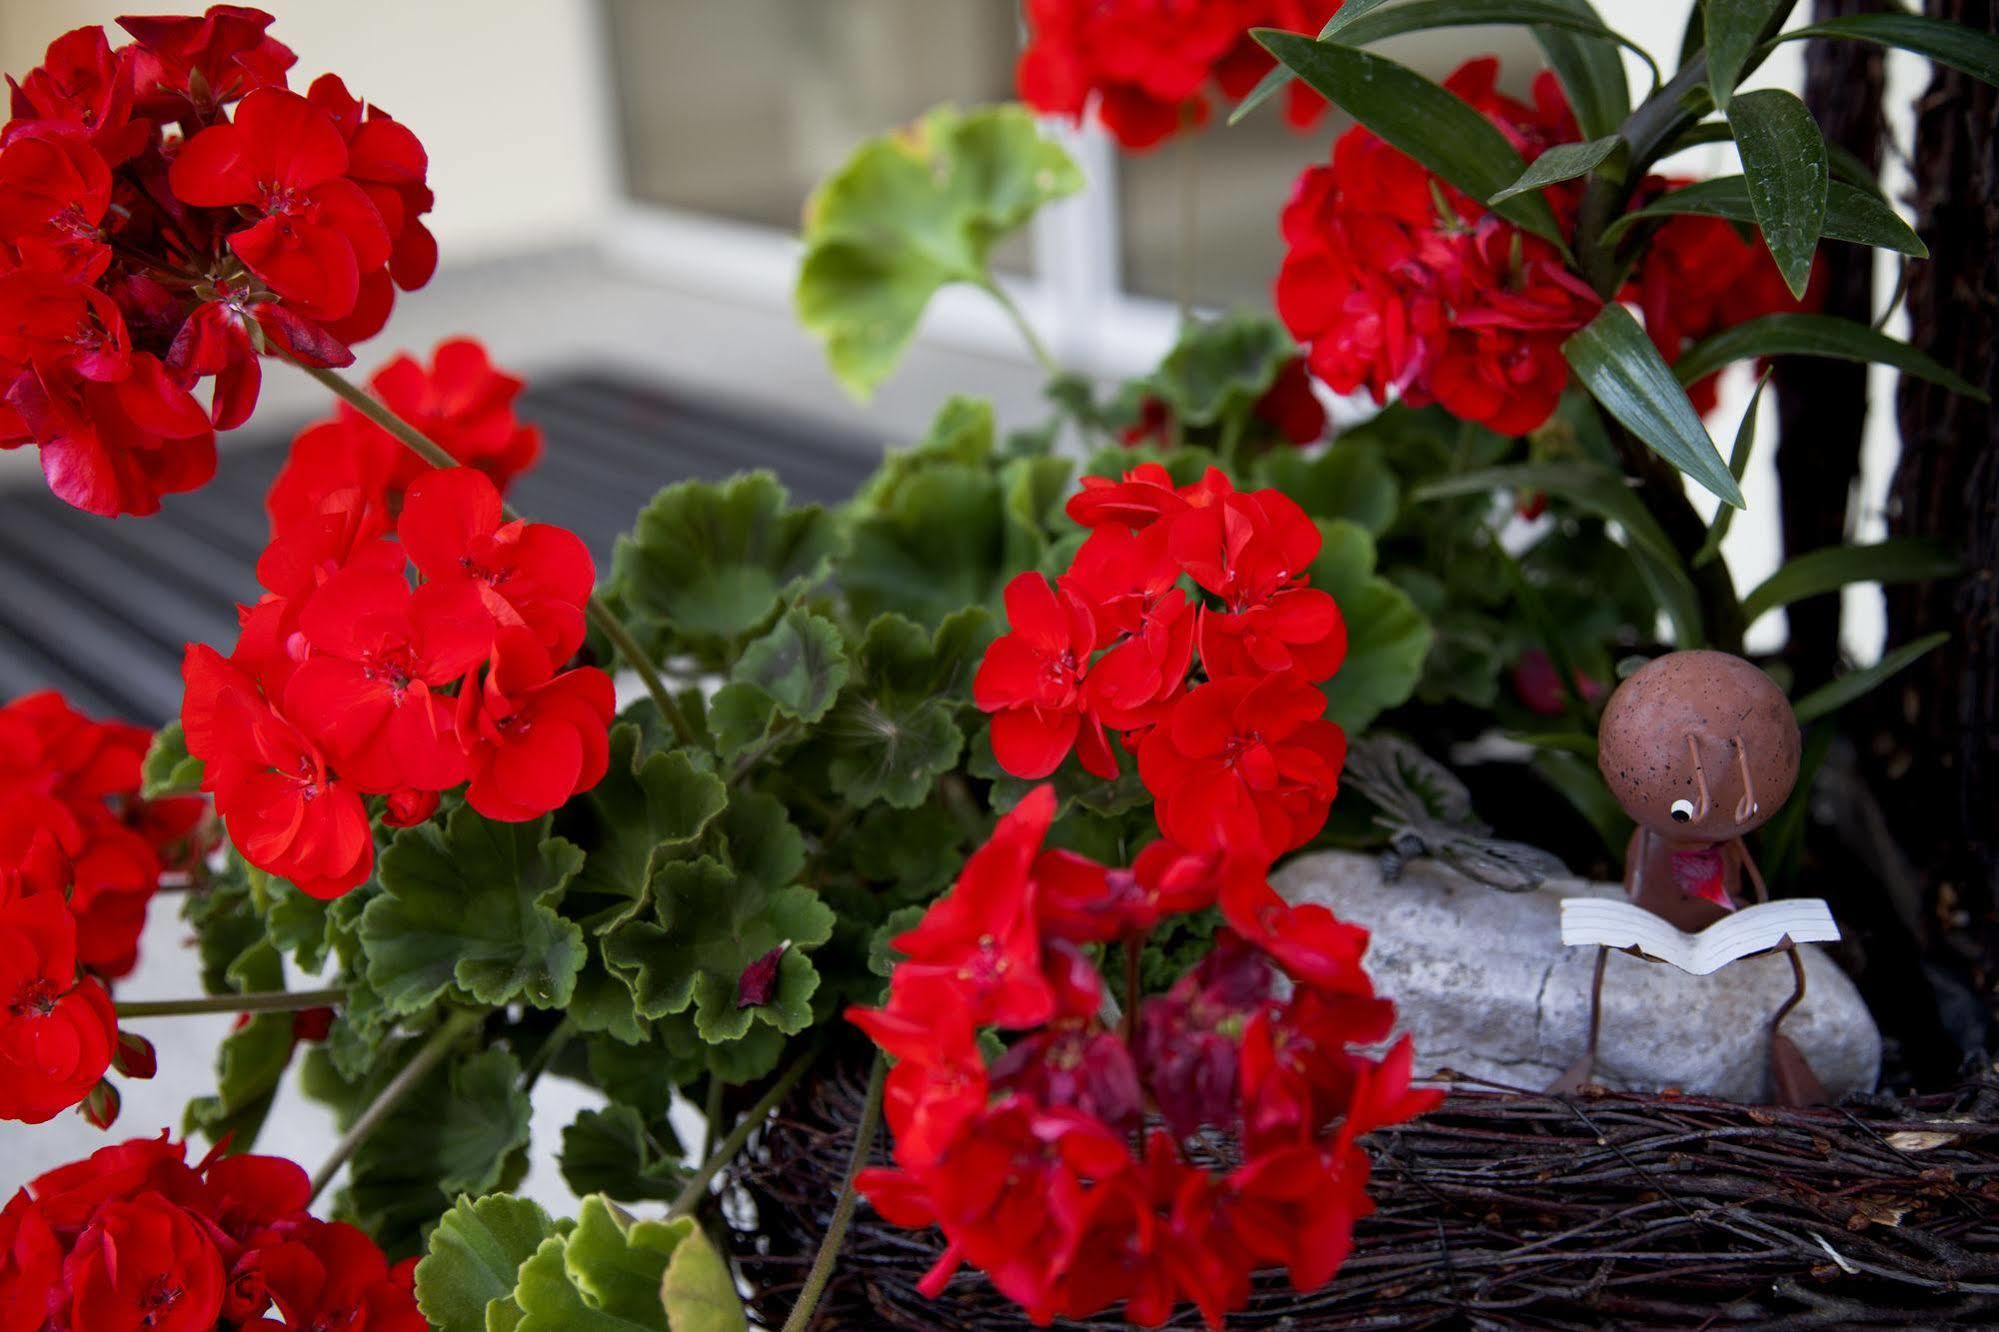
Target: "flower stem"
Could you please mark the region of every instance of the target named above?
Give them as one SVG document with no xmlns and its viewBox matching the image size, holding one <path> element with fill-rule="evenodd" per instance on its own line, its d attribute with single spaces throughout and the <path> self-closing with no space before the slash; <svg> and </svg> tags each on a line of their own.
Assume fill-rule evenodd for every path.
<svg viewBox="0 0 1999 1332">
<path fill-rule="evenodd" d="M 878 1051 L 873 1062 L 867 1094 L 856 1130 L 849 1164 L 830 1222 L 803 1287 L 782 1328 L 782 1332 L 804 1332 L 809 1327 L 834 1268 L 857 1203 L 856 1177 L 866 1164 L 880 1124 L 886 1069 L 885 1057 Z"/>
<path fill-rule="evenodd" d="M 206 996 L 164 1000 L 125 1001 L 114 1004 L 119 1019 L 226 1013 L 288 1012 L 342 1005 L 348 996 L 344 989 L 331 988 L 305 991 L 276 991 Z"/>
<path fill-rule="evenodd" d="M 1062 374 L 1062 369 L 1033 328 L 1019 307 L 996 280 L 989 278 L 979 284 L 1000 306 L 1014 324 L 1035 360 L 1049 377 L 1053 378 Z"/>
<path fill-rule="evenodd" d="M 453 456 L 364 388 L 331 369 L 291 361 L 295 365 L 357 411 L 435 467 L 450 468 L 459 465 Z M 626 627 L 599 597 L 592 595 L 586 609 L 591 620 L 640 679 L 680 744 L 692 743 L 695 732 L 649 658 Z M 519 520 L 520 514 L 510 506 L 503 507 L 508 520 Z"/>
<path fill-rule="evenodd" d="M 668 1210 L 668 1219 L 691 1214 L 707 1195 L 709 1183 L 740 1152 L 750 1136 L 794 1087 L 816 1058 L 819 1050 L 815 1047 L 804 1052 L 783 1072 L 764 1095 L 743 1116 L 734 1128 L 696 1170 Z"/>
<path fill-rule="evenodd" d="M 308 1205 L 319 1197 L 333 1177 L 406 1096 L 442 1061 L 459 1038 L 483 1020 L 484 1012 L 469 1009 L 456 1011 L 427 1041 L 383 1089 L 343 1136 L 311 1180 Z"/>
</svg>

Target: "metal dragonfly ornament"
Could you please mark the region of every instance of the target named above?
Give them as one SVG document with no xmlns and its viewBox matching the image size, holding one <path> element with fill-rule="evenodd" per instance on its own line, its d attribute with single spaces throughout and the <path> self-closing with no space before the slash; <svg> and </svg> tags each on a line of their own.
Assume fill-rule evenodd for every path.
<svg viewBox="0 0 1999 1332">
<path fill-rule="evenodd" d="M 1454 774 L 1409 742 L 1386 734 L 1353 740 L 1342 778 L 1378 808 L 1374 821 L 1390 833 L 1390 848 L 1379 858 L 1382 877 L 1394 883 L 1408 861 L 1424 856 L 1440 860 L 1472 880 L 1509 892 L 1529 892 L 1551 878 L 1566 876 L 1567 868 L 1555 855 L 1528 844 L 1491 837 L 1491 829 L 1475 817 L 1467 788 Z"/>
</svg>

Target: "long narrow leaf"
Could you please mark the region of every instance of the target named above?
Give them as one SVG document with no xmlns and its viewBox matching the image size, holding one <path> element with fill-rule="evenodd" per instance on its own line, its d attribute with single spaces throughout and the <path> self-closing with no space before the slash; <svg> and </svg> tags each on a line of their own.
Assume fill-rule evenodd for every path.
<svg viewBox="0 0 1999 1332">
<path fill-rule="evenodd" d="M 1631 95 L 1621 56 L 1611 40 L 1586 28 L 1544 22 L 1533 27 L 1533 34 L 1566 93 L 1583 133 L 1593 139 L 1615 133 L 1631 114 Z M 1572 15 L 1600 28 L 1603 21 L 1588 0 L 1561 0 Z M 1661 81 L 1660 70 L 1649 54 L 1641 52 L 1656 91 Z"/>
<path fill-rule="evenodd" d="M 1739 484 L 1745 474 L 1756 440 L 1761 400 L 1771 374 L 1767 369 L 1759 378 L 1756 388 L 1739 424 L 1729 459 L 1730 471 Z M 1720 505 L 1717 511 L 1702 546 L 1692 561 L 1692 567 L 1699 569 L 1718 557 L 1721 545 L 1738 510 L 1728 505 Z"/>
<path fill-rule="evenodd" d="M 1586 0 L 1407 0 L 1400 4 L 1349 19 L 1321 37 L 1336 37 L 1343 45 L 1360 46 L 1412 32 L 1466 26 L 1488 26 L 1510 24 L 1543 26 L 1584 34 L 1600 42 L 1626 47 L 1651 69 L 1656 82 L 1659 73 L 1649 53 L 1636 42 L 1608 27 Z M 1614 51 L 1610 52 L 1620 89 L 1623 85 L 1623 68 Z M 1344 8 L 1336 19 L 1347 16 Z"/>
<path fill-rule="evenodd" d="M 1745 624 L 1752 623 L 1764 613 L 1814 596 L 1834 592 L 1850 584 L 1911 582 L 1951 576 L 1959 571 L 1959 562 L 1948 552 L 1929 540 L 1913 538 L 1893 538 L 1869 545 L 1827 547 L 1793 558 L 1741 600 Z"/>
<path fill-rule="evenodd" d="M 1227 124 L 1233 127 L 1260 104 L 1289 83 L 1295 75 L 1280 62 L 1241 100 L 1228 117 Z M 1327 22 L 1317 36 L 1322 39 L 1334 37 L 1346 26 L 1382 5 L 1387 0 L 1347 0 Z"/>
<path fill-rule="evenodd" d="M 1794 710 L 1801 724 L 1808 724 L 1833 712 L 1867 693 L 1947 641 L 1951 635 L 1945 632 L 1938 632 L 1912 642 L 1887 654 L 1876 665 L 1847 674 L 1808 694 L 1794 703 Z"/>
<path fill-rule="evenodd" d="M 1604 163 L 1624 142 L 1618 135 L 1612 135 L 1582 143 L 1564 144 L 1551 147 L 1531 163 L 1516 181 L 1487 200 L 1488 206 L 1494 206 L 1514 196 L 1586 175 Z"/>
<path fill-rule="evenodd" d="M 1783 0 L 1705 0 L 1705 37 L 1709 68 L 1709 84 L 1716 107 L 1725 111 L 1729 106 L 1735 86 Z"/>
<path fill-rule="evenodd" d="M 1675 375 L 1684 383 L 1695 382 L 1735 362 L 1777 355 L 1805 355 L 1885 365 L 1983 402 L 1987 395 L 1918 349 L 1857 322 L 1830 316 L 1806 314 L 1778 314 L 1760 317 L 1729 328 L 1691 346 L 1674 365 Z"/>
<path fill-rule="evenodd" d="M 1736 139 L 1752 208 L 1764 240 L 1793 295 L 1802 299 L 1810 280 L 1813 259 L 1826 221 L 1829 174 L 1828 154 L 1824 137 L 1806 104 L 1795 94 L 1778 88 L 1741 94 L 1730 102 L 1727 115 Z"/>
<path fill-rule="evenodd" d="M 1916 258 L 1928 258 L 1927 248 L 1903 219 L 1877 195 L 1840 181 L 1829 182 L 1822 234 L 1828 238 L 1887 249 Z M 1643 220 L 1686 214 L 1719 217 L 1743 223 L 1755 223 L 1756 217 L 1745 177 L 1736 175 L 1713 178 L 1665 193 L 1644 208 L 1625 214 L 1605 230 L 1606 243 L 1614 243 L 1630 228 Z"/>
<path fill-rule="evenodd" d="M 1899 13 L 1849 15 L 1808 25 L 1784 34 L 1781 41 L 1817 38 L 1864 40 L 1912 51 L 1992 85 L 1999 86 L 1999 38 L 1955 22 Z"/>
<path fill-rule="evenodd" d="M 1515 181 L 1525 169 L 1525 163 L 1497 127 L 1457 96 L 1395 61 L 1342 44 L 1269 29 L 1257 29 L 1251 35 L 1288 68 L 1383 139 L 1475 199 L 1487 199 Z M 1493 211 L 1565 250 L 1567 243 L 1546 200 L 1537 193 L 1512 197 Z"/>
<path fill-rule="evenodd" d="M 1563 350 L 1579 379 L 1601 406 L 1657 453 L 1727 503 L 1742 508 L 1744 497 L 1684 390 L 1642 328 L 1623 306 L 1610 302 L 1592 322 L 1565 342 Z"/>
</svg>

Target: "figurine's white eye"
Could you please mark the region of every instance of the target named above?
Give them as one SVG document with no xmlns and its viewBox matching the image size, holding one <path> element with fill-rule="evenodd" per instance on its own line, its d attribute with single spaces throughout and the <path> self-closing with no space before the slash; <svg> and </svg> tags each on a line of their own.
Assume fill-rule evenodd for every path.
<svg viewBox="0 0 1999 1332">
<path fill-rule="evenodd" d="M 1693 818 L 1694 806 L 1692 802 L 1683 798 L 1674 802 L 1670 809 L 1670 814 L 1673 820 L 1680 823 L 1687 823 Z"/>
</svg>

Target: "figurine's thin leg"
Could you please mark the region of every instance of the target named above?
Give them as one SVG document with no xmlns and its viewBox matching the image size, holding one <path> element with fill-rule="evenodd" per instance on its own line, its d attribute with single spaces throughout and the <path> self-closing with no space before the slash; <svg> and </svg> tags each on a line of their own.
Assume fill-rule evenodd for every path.
<svg viewBox="0 0 1999 1332">
<path fill-rule="evenodd" d="M 1789 1106 L 1824 1104 L 1829 1099 L 1822 1085 L 1801 1052 L 1780 1030 L 1781 1025 L 1806 997 L 1806 973 L 1802 956 L 1795 944 L 1787 939 L 1782 947 L 1790 961 L 1794 978 L 1794 992 L 1776 1012 L 1770 1022 L 1770 1061 L 1773 1097 L 1777 1103 Z"/>
<path fill-rule="evenodd" d="M 1585 1054 L 1549 1088 L 1550 1092 L 1561 1094 L 1572 1093 L 1588 1082 L 1593 1072 L 1598 1051 L 1601 1021 L 1602 993 L 1605 979 L 1609 949 L 1599 945 L 1595 963 L 1591 991 L 1590 1016 Z"/>
</svg>

